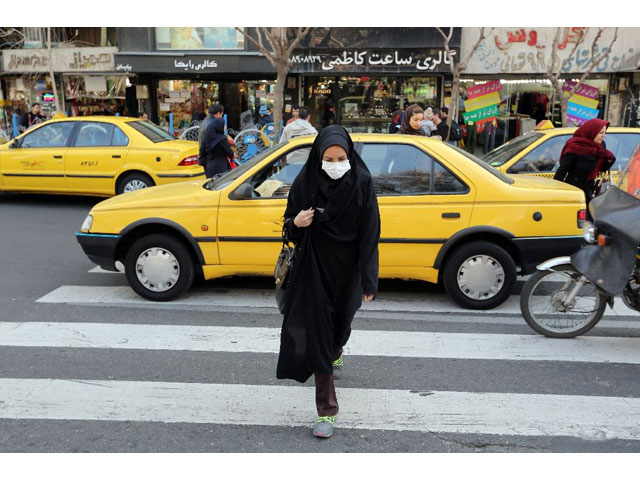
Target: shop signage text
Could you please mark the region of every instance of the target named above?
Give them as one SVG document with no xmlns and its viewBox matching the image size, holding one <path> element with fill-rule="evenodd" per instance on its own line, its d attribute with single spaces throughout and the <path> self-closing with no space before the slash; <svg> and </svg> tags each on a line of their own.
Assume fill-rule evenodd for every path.
<svg viewBox="0 0 640 480">
<path fill-rule="evenodd" d="M 463 118 L 465 123 L 472 123 L 491 117 L 498 115 L 498 105 L 494 105 L 483 108 L 475 110 L 467 113 L 463 113 Z"/>
<path fill-rule="evenodd" d="M 307 71 L 316 72 L 330 72 L 334 71 L 341 72 L 347 71 L 368 72 L 379 70 L 423 72 L 444 71 L 450 71 L 450 60 L 443 49 L 428 49 L 420 51 L 406 50 L 344 50 L 340 52 L 325 53 L 299 54 L 294 55 L 289 59 L 293 64 L 293 72 Z M 452 57 L 459 53 L 455 50 L 451 50 Z"/>
<path fill-rule="evenodd" d="M 567 113 L 567 120 L 581 125 L 590 119 L 598 117 L 599 110 L 587 107 L 577 104 L 573 103 L 569 103 Z"/>
<path fill-rule="evenodd" d="M 189 70 L 194 71 L 198 71 L 207 69 L 212 68 L 216 68 L 219 66 L 215 60 L 205 60 L 200 63 L 193 63 L 192 60 L 185 61 L 179 60 L 174 60 L 174 68 L 187 71 Z"/>
<path fill-rule="evenodd" d="M 114 67 L 114 54 L 117 49 L 110 47 L 96 47 L 94 48 L 55 48 L 51 50 L 51 65 L 54 72 L 96 72 L 112 71 Z M 24 50 L 7 50 L 3 52 L 3 65 L 5 72 L 27 73 L 32 72 L 49 72 L 49 51 L 41 49 Z"/>
<path fill-rule="evenodd" d="M 500 103 L 500 96 L 498 92 L 494 90 L 494 92 L 468 100 L 464 101 L 465 111 L 471 111 L 481 109 L 491 105 L 495 105 Z"/>
<path fill-rule="evenodd" d="M 577 89 L 574 92 L 574 94 L 583 96 L 592 99 L 599 99 L 600 96 L 599 89 L 597 88 L 583 83 L 579 85 Z M 570 92 L 570 89 L 573 88 L 576 82 L 569 80 L 564 83 L 562 90 L 565 92 Z"/>
<path fill-rule="evenodd" d="M 552 53 L 555 49 L 555 64 L 562 67 L 562 73 L 580 73 L 586 71 L 592 63 L 592 48 L 599 28 L 591 27 L 544 27 L 542 28 L 496 28 L 488 38 L 482 42 L 471 57 L 465 73 L 470 74 L 507 74 L 545 73 L 552 62 Z M 637 39 L 640 34 L 640 28 L 619 28 L 617 40 L 612 44 L 614 28 L 606 28 L 595 44 L 594 55 L 609 54 L 594 68 L 593 73 L 628 71 L 635 71 L 640 61 L 640 49 L 637 45 Z M 463 29 L 462 46 L 462 56 L 467 55 L 479 36 L 476 28 Z"/>
<path fill-rule="evenodd" d="M 472 86 L 466 89 L 466 92 L 468 99 L 471 99 L 485 95 L 495 92 L 503 90 L 503 86 L 499 80 L 494 80 L 481 84 Z"/>
</svg>

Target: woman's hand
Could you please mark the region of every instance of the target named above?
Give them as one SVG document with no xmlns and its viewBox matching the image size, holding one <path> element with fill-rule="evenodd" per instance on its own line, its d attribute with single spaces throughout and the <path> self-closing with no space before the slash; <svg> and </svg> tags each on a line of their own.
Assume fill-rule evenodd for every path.
<svg viewBox="0 0 640 480">
<path fill-rule="evenodd" d="M 370 294 L 364 294 L 363 299 L 364 302 L 367 303 L 373 300 L 375 296 L 376 295 Z"/>
<path fill-rule="evenodd" d="M 299 228 L 307 227 L 311 224 L 313 220 L 314 212 L 313 208 L 308 209 L 300 211 L 298 215 L 294 219 L 294 225 Z"/>
</svg>

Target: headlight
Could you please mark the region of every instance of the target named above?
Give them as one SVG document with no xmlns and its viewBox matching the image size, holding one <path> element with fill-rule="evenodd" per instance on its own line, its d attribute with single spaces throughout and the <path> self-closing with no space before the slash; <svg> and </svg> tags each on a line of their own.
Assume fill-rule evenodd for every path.
<svg viewBox="0 0 640 480">
<path fill-rule="evenodd" d="M 583 236 L 584 240 L 588 243 L 595 243 L 596 241 L 596 236 L 597 230 L 595 226 L 591 223 L 586 221 L 583 227 Z"/>
<path fill-rule="evenodd" d="M 91 215 L 87 215 L 87 216 L 84 221 L 81 228 L 82 231 L 86 231 L 88 232 L 91 228 L 93 220 L 93 218 Z"/>
</svg>

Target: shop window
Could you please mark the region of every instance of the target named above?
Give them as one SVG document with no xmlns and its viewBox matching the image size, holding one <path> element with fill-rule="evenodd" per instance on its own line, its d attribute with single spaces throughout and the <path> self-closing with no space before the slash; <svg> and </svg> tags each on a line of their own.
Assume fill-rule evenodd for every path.
<svg viewBox="0 0 640 480">
<path fill-rule="evenodd" d="M 552 172 L 556 170 L 562 149 L 570 137 L 570 135 L 559 135 L 551 138 L 535 148 L 520 159 L 517 163 L 510 167 L 507 173 L 525 173 L 548 172 Z"/>
<path fill-rule="evenodd" d="M 189 127 L 195 121 L 202 121 L 206 116 L 208 108 L 211 104 L 217 102 L 219 98 L 219 83 L 197 82 L 186 80 L 159 80 L 158 85 L 158 91 L 157 96 L 159 116 L 159 125 L 165 127 L 170 125 L 170 114 L 173 114 L 173 128 L 179 133 L 184 129 Z"/>
<path fill-rule="evenodd" d="M 293 182 L 302 169 L 308 157 L 310 150 L 310 145 L 290 150 L 253 177 L 251 181 L 255 196 L 262 198 L 286 198 Z"/>
<path fill-rule="evenodd" d="M 74 126 L 72 122 L 58 122 L 45 125 L 25 135 L 20 145 L 23 148 L 45 148 L 66 147 L 69 139 L 69 136 Z"/>
<path fill-rule="evenodd" d="M 114 128 L 113 124 L 93 122 L 88 122 L 81 125 L 76 138 L 75 145 L 77 147 L 99 147 L 110 146 Z"/>
<path fill-rule="evenodd" d="M 244 38 L 243 34 L 232 27 L 155 27 L 156 39 L 156 46 L 158 50 L 240 50 L 244 49 Z"/>
</svg>

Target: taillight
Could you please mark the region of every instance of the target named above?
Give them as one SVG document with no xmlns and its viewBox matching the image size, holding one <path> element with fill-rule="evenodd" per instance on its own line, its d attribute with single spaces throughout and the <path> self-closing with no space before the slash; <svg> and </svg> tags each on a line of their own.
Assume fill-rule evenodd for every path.
<svg viewBox="0 0 640 480">
<path fill-rule="evenodd" d="M 587 217 L 587 211 L 584 209 L 582 209 L 577 212 L 577 224 L 578 228 L 582 228 L 585 221 L 586 221 Z"/>
<path fill-rule="evenodd" d="M 197 165 L 198 163 L 198 156 L 196 155 L 194 156 L 189 156 L 183 159 L 178 165 L 181 166 L 188 166 Z"/>
</svg>

